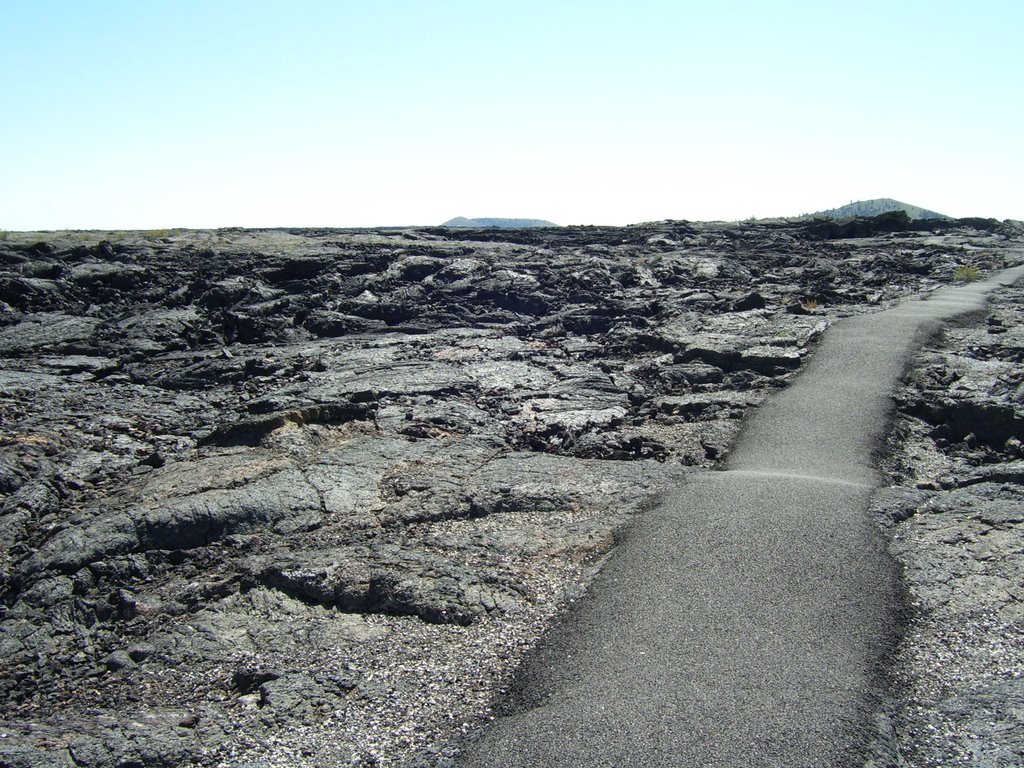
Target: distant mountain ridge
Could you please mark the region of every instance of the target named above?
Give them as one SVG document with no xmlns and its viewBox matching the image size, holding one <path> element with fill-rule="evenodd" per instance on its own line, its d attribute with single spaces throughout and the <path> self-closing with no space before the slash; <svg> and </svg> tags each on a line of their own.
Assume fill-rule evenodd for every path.
<svg viewBox="0 0 1024 768">
<path fill-rule="evenodd" d="M 504 229 L 515 228 L 550 227 L 559 226 L 547 220 L 531 219 L 507 218 L 467 218 L 459 216 L 445 222 L 440 226 L 447 227 L 480 228 L 500 228 Z"/>
<path fill-rule="evenodd" d="M 836 219 L 851 217 L 868 217 L 894 211 L 905 211 L 910 219 L 949 219 L 950 217 L 943 214 L 889 198 L 881 198 L 854 202 L 847 205 L 832 209 L 816 212 L 810 217 L 824 217 Z"/>
</svg>

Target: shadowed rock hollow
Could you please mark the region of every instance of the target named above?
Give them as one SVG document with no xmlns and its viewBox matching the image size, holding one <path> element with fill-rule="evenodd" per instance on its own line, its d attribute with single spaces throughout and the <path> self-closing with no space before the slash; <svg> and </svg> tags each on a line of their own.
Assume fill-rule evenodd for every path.
<svg viewBox="0 0 1024 768">
<path fill-rule="evenodd" d="M 1022 237 L 1014 225 L 983 222 L 861 222 L 841 231 L 810 224 L 697 225 L 678 221 L 629 227 L 510 230 L 245 231 L 118 233 L 13 233 L 0 244 L 0 538 L 0 698 L 3 714 L 0 759 L 17 766 L 431 765 L 445 762 L 461 734 L 479 726 L 539 634 L 583 589 L 627 521 L 684 473 L 707 468 L 725 456 L 743 414 L 796 372 L 828 322 L 952 280 L 956 266 L 1003 267 Z M 913 411 L 954 442 L 979 418 L 967 396 Z M 999 417 L 972 433 L 975 445 L 1012 445 Z"/>
</svg>

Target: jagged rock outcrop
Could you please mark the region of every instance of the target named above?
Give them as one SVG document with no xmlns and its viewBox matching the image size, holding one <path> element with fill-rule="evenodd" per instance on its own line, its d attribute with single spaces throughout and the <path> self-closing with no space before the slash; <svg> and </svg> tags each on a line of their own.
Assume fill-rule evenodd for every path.
<svg viewBox="0 0 1024 768">
<path fill-rule="evenodd" d="M 706 225 L 668 222 L 620 228 L 337 230 L 11 234 L 0 245 L 0 687 L 0 763 L 29 766 L 310 764 L 440 765 L 464 725 L 480 720 L 538 634 L 582 590 L 623 527 L 668 485 L 725 457 L 742 415 L 797 371 L 829 321 L 952 280 L 958 264 L 989 270 L 1004 265 L 1019 234 L 982 223 L 828 240 L 810 224 Z M 946 391 L 913 402 L 938 439 L 968 443 L 964 429 L 990 401 Z M 989 427 L 973 429 L 974 450 L 1009 451 L 1017 421 L 995 411 Z M 979 358 L 975 367 L 951 363 L 961 382 L 1000 367 Z M 1010 342 L 1014 323 L 1008 318 L 989 335 Z M 1004 365 L 1008 399 L 1015 373 Z M 944 381 L 946 367 L 921 380 Z"/>
<path fill-rule="evenodd" d="M 983 320 L 967 328 L 949 329 L 917 360 L 897 401 L 901 413 L 895 437 L 899 442 L 889 467 L 896 484 L 879 495 L 875 508 L 891 534 L 893 553 L 902 565 L 914 612 L 895 662 L 893 723 L 896 746 L 908 766 L 971 764 L 1010 768 L 1024 761 L 1024 688 L 1021 684 L 1024 656 L 1024 569 L 1020 555 L 1024 534 L 1024 369 L 1020 366 L 1024 350 L 1024 290 L 1018 287 L 997 293 Z"/>
</svg>

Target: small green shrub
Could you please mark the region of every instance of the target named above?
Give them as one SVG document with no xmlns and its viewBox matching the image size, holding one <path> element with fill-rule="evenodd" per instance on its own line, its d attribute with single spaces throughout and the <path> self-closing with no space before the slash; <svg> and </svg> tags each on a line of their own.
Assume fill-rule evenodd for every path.
<svg viewBox="0 0 1024 768">
<path fill-rule="evenodd" d="M 4 230 L 0 229 L 0 241 L 5 241 L 8 239 L 9 233 L 7 230 Z"/>
<path fill-rule="evenodd" d="M 981 276 L 981 272 L 978 267 L 971 265 L 959 265 L 954 269 L 953 276 L 954 280 L 961 282 L 969 282 L 978 280 Z"/>
</svg>

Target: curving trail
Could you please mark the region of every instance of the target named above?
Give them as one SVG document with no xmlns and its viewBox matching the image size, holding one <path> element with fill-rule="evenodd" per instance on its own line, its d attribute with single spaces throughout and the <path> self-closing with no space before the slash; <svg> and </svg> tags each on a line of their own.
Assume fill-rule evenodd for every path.
<svg viewBox="0 0 1024 768">
<path fill-rule="evenodd" d="M 898 575 L 865 511 L 879 478 L 875 465 L 890 420 L 890 394 L 920 342 L 951 318 L 982 308 L 989 291 L 1024 277 L 1023 265 L 976 283 L 939 290 L 925 300 L 906 301 L 889 310 L 844 320 L 829 329 L 810 363 L 789 388 L 772 397 L 748 419 L 724 471 L 698 473 L 636 522 L 575 612 L 546 638 L 524 672 L 512 709 L 464 753 L 464 766 L 694 767 L 699 766 L 818 768 L 864 765 L 864 750 L 874 731 L 876 673 L 895 640 L 901 607 Z"/>
</svg>

